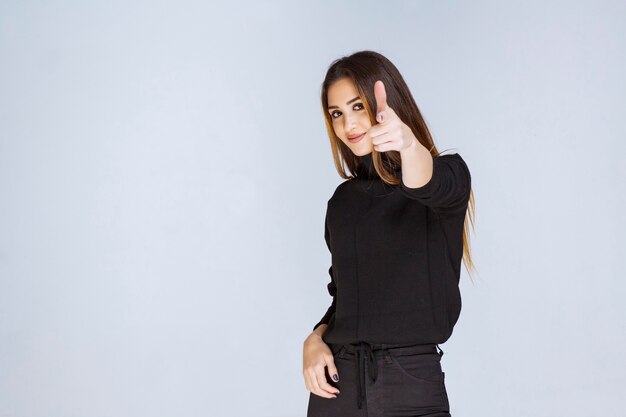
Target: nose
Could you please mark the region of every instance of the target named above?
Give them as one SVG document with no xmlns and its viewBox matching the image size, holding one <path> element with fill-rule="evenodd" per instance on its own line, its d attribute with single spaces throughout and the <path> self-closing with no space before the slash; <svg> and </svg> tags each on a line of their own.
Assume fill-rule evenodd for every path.
<svg viewBox="0 0 626 417">
<path fill-rule="evenodd" d="M 344 131 L 347 133 L 351 131 L 355 123 L 355 121 L 351 116 L 347 115 L 345 115 L 344 120 Z"/>
</svg>

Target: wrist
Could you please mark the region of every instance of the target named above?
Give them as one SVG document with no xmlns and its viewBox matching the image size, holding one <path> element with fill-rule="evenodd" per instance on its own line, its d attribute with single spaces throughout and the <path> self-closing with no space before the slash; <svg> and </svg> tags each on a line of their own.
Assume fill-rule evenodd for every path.
<svg viewBox="0 0 626 417">
<path fill-rule="evenodd" d="M 416 149 L 418 149 L 419 142 L 416 137 L 412 134 L 411 135 L 409 145 L 400 150 L 401 155 L 402 154 L 411 153 L 415 152 Z"/>
<path fill-rule="evenodd" d="M 419 144 L 419 142 L 411 129 L 408 125 L 404 124 L 403 124 L 402 128 L 403 132 L 403 136 L 409 138 L 409 144 L 404 147 L 404 148 L 400 150 L 401 153 L 406 152 L 411 152 L 415 150 Z"/>
<path fill-rule="evenodd" d="M 322 337 L 326 329 L 327 325 L 328 324 L 320 324 L 314 331 L 313 329 L 312 333 L 308 336 L 314 338 L 318 338 L 322 339 Z"/>
</svg>

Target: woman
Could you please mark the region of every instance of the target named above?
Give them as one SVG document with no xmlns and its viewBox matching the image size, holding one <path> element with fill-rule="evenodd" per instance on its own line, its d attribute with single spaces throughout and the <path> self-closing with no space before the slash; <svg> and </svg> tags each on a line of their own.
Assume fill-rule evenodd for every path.
<svg viewBox="0 0 626 417">
<path fill-rule="evenodd" d="M 339 185 L 328 202 L 325 221 L 325 240 L 332 257 L 328 289 L 333 302 L 304 343 L 303 370 L 306 387 L 310 392 L 307 417 L 406 416 L 451 416 L 440 360 L 443 352 L 438 346 L 449 338 L 462 308 L 458 285 L 462 258 L 469 272 L 473 265 L 469 248 L 467 214 L 473 224 L 473 196 L 469 169 L 458 153 L 440 155 L 409 89 L 396 67 L 382 55 L 371 51 L 362 51 L 335 61 L 329 69 L 322 86 L 321 98 L 335 164 L 340 176 L 346 180 Z"/>
</svg>

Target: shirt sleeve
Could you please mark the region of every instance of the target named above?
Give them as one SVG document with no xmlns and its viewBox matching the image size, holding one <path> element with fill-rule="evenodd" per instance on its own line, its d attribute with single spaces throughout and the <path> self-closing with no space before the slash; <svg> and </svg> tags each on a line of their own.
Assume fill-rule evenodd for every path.
<svg viewBox="0 0 626 417">
<path fill-rule="evenodd" d="M 331 278 L 331 282 L 327 286 L 328 291 L 332 298 L 332 302 L 330 306 L 327 310 L 325 314 L 319 322 L 314 326 L 313 331 L 322 324 L 328 324 L 332 316 L 334 315 L 336 306 L 336 288 L 332 272 L 332 265 L 329 269 L 329 273 Z"/>
<path fill-rule="evenodd" d="M 431 179 L 421 187 L 413 188 L 408 187 L 401 179 L 400 188 L 402 194 L 409 198 L 417 200 L 437 212 L 446 213 L 455 213 L 460 212 L 464 213 L 467 208 L 471 189 L 471 177 L 469 169 L 460 155 L 457 153 L 443 155 L 433 158 L 433 173 Z"/>
<path fill-rule="evenodd" d="M 327 289 L 329 293 L 332 298 L 332 302 L 325 314 L 319 322 L 314 326 L 313 331 L 322 324 L 328 324 L 332 316 L 334 315 L 336 307 L 336 286 L 331 265 L 328 270 L 330 277 L 330 281 L 327 285 Z M 328 248 L 331 252 L 329 232 L 327 218 L 326 214 L 325 225 L 325 241 Z"/>
</svg>

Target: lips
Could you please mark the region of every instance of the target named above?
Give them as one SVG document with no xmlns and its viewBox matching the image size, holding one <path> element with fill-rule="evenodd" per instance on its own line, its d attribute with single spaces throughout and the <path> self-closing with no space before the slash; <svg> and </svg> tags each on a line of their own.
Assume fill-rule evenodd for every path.
<svg viewBox="0 0 626 417">
<path fill-rule="evenodd" d="M 359 141 L 364 137 L 365 133 L 359 134 L 361 135 L 350 137 L 352 136 L 348 136 L 348 140 L 352 143 L 355 143 Z"/>
</svg>

